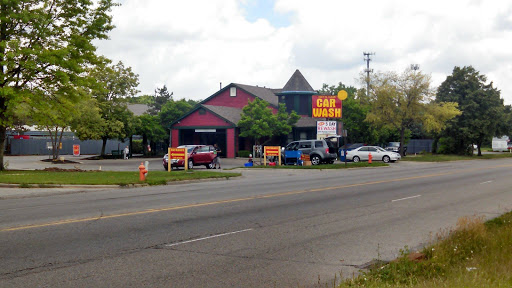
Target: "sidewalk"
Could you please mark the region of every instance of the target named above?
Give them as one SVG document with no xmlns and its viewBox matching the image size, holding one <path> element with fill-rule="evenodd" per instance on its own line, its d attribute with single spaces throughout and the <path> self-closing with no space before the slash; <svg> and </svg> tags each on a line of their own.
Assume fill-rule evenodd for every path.
<svg viewBox="0 0 512 288">
<path fill-rule="evenodd" d="M 48 156 L 4 156 L 4 163 L 8 163 L 7 170 L 42 170 L 46 168 L 76 169 L 87 170 L 122 171 L 138 171 L 138 167 L 141 163 L 149 162 L 149 171 L 164 171 L 161 158 L 132 158 L 127 160 L 121 159 L 89 160 L 85 159 L 96 155 L 88 155 L 77 157 L 66 155 L 64 159 L 73 161 L 78 163 L 60 164 L 54 164 L 50 162 L 45 162 L 40 160 L 48 159 Z M 5 199 L 14 199 L 32 197 L 38 197 L 54 195 L 68 194 L 119 188 L 117 185 L 63 185 L 62 187 L 48 188 L 42 188 L 38 187 L 30 188 L 19 188 L 19 184 L 4 184 L 0 183 L 0 200 Z M 241 167 L 247 162 L 247 158 L 226 159 L 222 157 L 221 162 L 222 170 L 210 170 L 213 171 L 221 171 L 234 168 Z M 206 170 L 205 165 L 192 168 L 195 170 Z"/>
<path fill-rule="evenodd" d="M 64 169 L 100 170 L 111 171 L 138 171 L 138 167 L 142 161 L 142 163 L 149 162 L 149 171 L 154 170 L 161 171 L 165 170 L 162 164 L 162 158 L 143 158 L 117 159 L 91 160 L 86 159 L 97 155 L 86 155 L 75 157 L 68 155 L 64 156 L 66 160 L 77 162 L 78 163 L 62 164 L 54 164 L 50 162 L 41 161 L 49 158 L 48 156 L 4 156 L 4 163 L 8 163 L 8 170 L 42 170 L 46 168 L 54 167 Z M 247 158 L 221 158 L 221 165 L 222 169 L 230 169 L 244 166 L 247 161 Z M 192 169 L 201 170 L 205 170 L 206 166 L 197 166 Z"/>
</svg>

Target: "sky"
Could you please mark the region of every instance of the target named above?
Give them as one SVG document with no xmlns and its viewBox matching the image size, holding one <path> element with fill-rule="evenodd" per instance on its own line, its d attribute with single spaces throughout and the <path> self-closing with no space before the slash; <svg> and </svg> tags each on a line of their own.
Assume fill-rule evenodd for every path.
<svg viewBox="0 0 512 288">
<path fill-rule="evenodd" d="M 161 0 L 117 0 L 122 5 L 111 10 L 116 28 L 109 33 L 109 40 L 96 41 L 99 53 L 116 62 L 121 61 L 139 75 L 139 95 L 154 94 L 155 89 L 166 85 L 174 94 L 174 99 L 205 99 L 231 83 L 236 83 L 273 88 L 282 88 L 298 68 L 315 90 L 321 89 L 323 84 L 335 85 L 340 82 L 360 89 L 359 75 L 367 67 L 362 52 L 372 52 L 370 68 L 377 72 L 395 71 L 402 72 L 413 64 L 418 64 L 422 72 L 431 75 L 433 88 L 439 86 L 452 72 L 454 67 L 473 66 L 499 89 L 506 104 L 512 104 L 512 0 L 432 0 L 428 1 L 376 0 L 359 1 L 337 0 L 195 0 L 188 1 Z"/>
</svg>

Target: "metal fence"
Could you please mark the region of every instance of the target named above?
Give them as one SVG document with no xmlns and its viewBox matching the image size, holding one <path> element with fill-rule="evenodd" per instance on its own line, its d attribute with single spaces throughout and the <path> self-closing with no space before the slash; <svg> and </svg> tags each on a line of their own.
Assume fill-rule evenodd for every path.
<svg viewBox="0 0 512 288">
<path fill-rule="evenodd" d="M 432 146 L 433 140 L 431 139 L 411 139 L 406 146 L 407 146 L 407 153 L 409 154 L 420 153 L 424 151 L 427 152 L 432 152 Z"/>
<path fill-rule="evenodd" d="M 48 144 L 52 140 L 49 138 L 32 138 L 28 139 L 9 139 L 10 147 L 10 155 L 51 155 L 52 151 L 48 148 Z M 80 154 L 87 155 L 97 155 L 101 153 L 102 144 L 102 140 L 91 140 L 81 141 L 77 139 L 67 138 L 62 138 L 62 148 L 59 154 L 62 155 L 73 155 L 73 145 L 80 145 Z M 107 140 L 105 151 L 106 154 L 111 154 L 111 150 L 120 150 L 129 145 L 129 141 L 125 140 L 124 142 L 116 140 Z"/>
</svg>

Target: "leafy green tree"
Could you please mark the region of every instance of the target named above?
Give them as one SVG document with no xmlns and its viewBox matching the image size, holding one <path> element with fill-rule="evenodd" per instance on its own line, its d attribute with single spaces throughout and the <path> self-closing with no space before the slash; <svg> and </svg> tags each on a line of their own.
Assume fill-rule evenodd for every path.
<svg viewBox="0 0 512 288">
<path fill-rule="evenodd" d="M 250 137 L 254 139 L 256 145 L 259 145 L 262 138 L 284 135 L 288 135 L 292 130 L 293 124 L 294 126 L 301 117 L 293 110 L 289 115 L 286 111 L 286 106 L 282 102 L 279 106 L 277 114 L 273 114 L 273 110 L 269 108 L 269 103 L 256 97 L 253 101 L 249 101 L 248 105 L 244 106 L 240 121 L 237 124 L 241 131 L 240 136 L 243 137 Z"/>
<path fill-rule="evenodd" d="M 369 122 L 379 126 L 395 129 L 400 133 L 400 144 L 401 142 L 400 154 L 404 155 L 405 136 L 407 131 L 417 123 L 424 123 L 427 130 L 438 130 L 443 128 L 447 120 L 452 118 L 460 114 L 456 104 L 452 103 L 432 103 L 433 92 L 430 86 L 431 82 L 430 76 L 418 71 L 407 69 L 401 75 L 393 72 L 383 73 L 376 73 L 372 81 L 373 85 L 371 88 L 370 101 L 371 109 L 367 115 L 366 120 Z M 434 112 L 437 117 L 432 117 Z"/>
<path fill-rule="evenodd" d="M 127 102 L 126 98 L 134 96 L 138 91 L 136 88 L 139 83 L 137 74 L 133 73 L 130 67 L 125 67 L 122 62 L 110 66 L 105 63 L 96 67 L 90 74 L 96 79 L 98 84 L 95 88 L 92 93 L 97 102 L 101 116 L 104 121 L 103 130 L 101 134 L 102 144 L 101 155 L 105 155 L 105 150 L 107 139 L 116 139 L 123 140 L 131 136 L 136 127 L 130 127 L 134 116 L 127 108 Z"/>
<path fill-rule="evenodd" d="M 138 117 L 139 123 L 135 130 L 135 134 L 142 135 L 143 139 L 143 148 L 147 147 L 149 141 L 152 143 L 158 142 L 167 139 L 168 135 L 165 130 L 160 123 L 160 120 L 158 116 L 148 114 L 144 114 Z M 145 149 L 143 149 L 145 155 L 149 152 Z"/>
<path fill-rule="evenodd" d="M 166 129 L 169 130 L 170 124 L 176 120 L 190 111 L 194 106 L 190 104 L 190 102 L 184 99 L 177 101 L 169 101 L 163 105 L 161 110 L 158 116 L 159 116 L 161 125 Z"/>
<path fill-rule="evenodd" d="M 447 151 L 469 154 L 473 153 L 472 143 L 478 145 L 478 155 L 481 156 L 481 146 L 483 142 L 495 136 L 502 136 L 511 132 L 506 120 L 508 119 L 507 111 L 510 111 L 503 105 L 503 99 L 500 98 L 500 91 L 493 86 L 493 83 L 486 84 L 487 80 L 486 76 L 482 75 L 471 66 L 465 67 L 455 67 L 452 73 L 440 86 L 437 93 L 437 101 L 448 101 L 458 103 L 460 109 L 462 114 L 453 119 L 449 124 L 443 136 L 453 138 L 453 141 L 446 141 L 453 144 L 452 149 L 447 148 Z"/>
<path fill-rule="evenodd" d="M 165 85 L 161 88 L 157 88 L 155 91 L 155 95 L 152 102 L 148 105 L 151 107 L 149 111 L 149 114 L 154 115 L 158 115 L 158 114 L 161 110 L 163 105 L 164 105 L 168 102 L 173 100 L 172 95 L 173 97 L 173 92 L 169 92 L 166 86 Z"/>
<path fill-rule="evenodd" d="M 63 98 L 73 94 L 82 87 L 87 80 L 88 75 L 84 72 L 86 67 L 97 64 L 96 49 L 92 42 L 97 39 L 106 39 L 109 31 L 113 29 L 111 22 L 112 18 L 108 13 L 115 4 L 110 0 L 95 1 L 73 0 L 2 0 L 0 6 L 0 170 L 4 169 L 3 161 L 6 130 L 14 124 L 16 120 L 15 111 L 21 103 L 29 103 L 28 99 L 35 95 L 49 94 L 57 90 L 49 87 L 66 87 L 67 93 L 60 93 Z"/>
</svg>

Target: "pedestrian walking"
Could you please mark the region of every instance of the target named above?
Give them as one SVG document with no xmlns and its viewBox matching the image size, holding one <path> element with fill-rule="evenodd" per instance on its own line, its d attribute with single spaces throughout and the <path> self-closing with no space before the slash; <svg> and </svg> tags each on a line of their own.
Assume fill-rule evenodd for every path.
<svg viewBox="0 0 512 288">
<path fill-rule="evenodd" d="M 123 151 L 124 157 L 124 159 L 128 159 L 129 155 L 129 149 L 127 145 Z"/>
<path fill-rule="evenodd" d="M 214 144 L 214 154 L 216 154 L 215 158 L 214 159 L 214 165 L 213 169 L 217 169 L 217 168 L 217 164 L 219 168 L 218 169 L 221 169 L 221 165 L 220 158 L 221 149 L 219 148 L 217 144 Z"/>
</svg>

